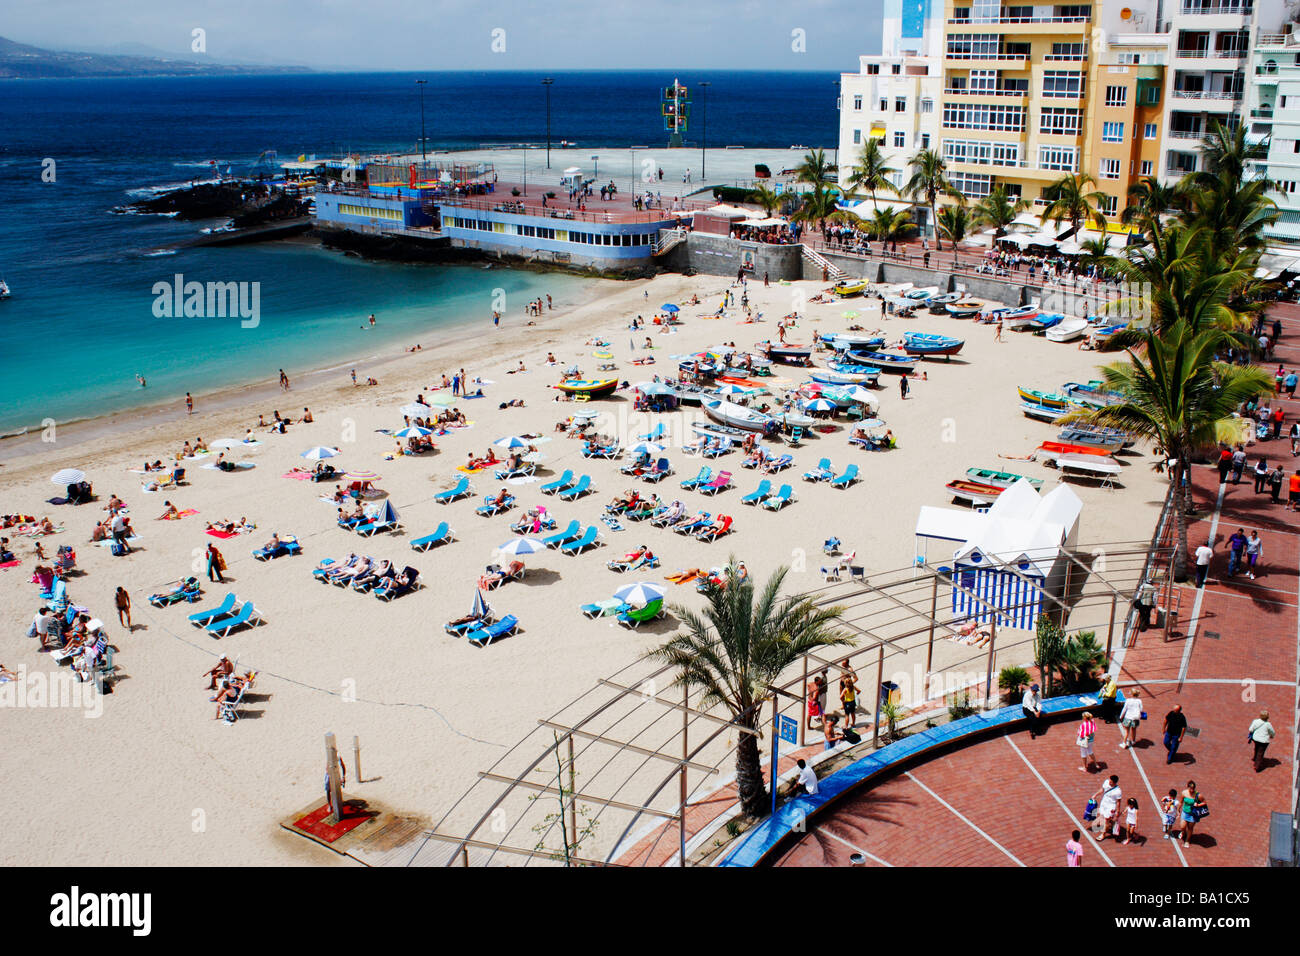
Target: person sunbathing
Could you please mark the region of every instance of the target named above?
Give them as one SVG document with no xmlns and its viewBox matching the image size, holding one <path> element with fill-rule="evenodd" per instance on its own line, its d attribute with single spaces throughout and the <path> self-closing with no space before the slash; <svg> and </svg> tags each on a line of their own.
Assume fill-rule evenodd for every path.
<svg viewBox="0 0 1300 956">
<path fill-rule="evenodd" d="M 509 575 L 507 571 L 496 565 L 490 565 L 485 569 L 485 573 L 481 575 L 478 581 L 478 587 L 486 589 L 491 589 L 504 582 Z"/>
<path fill-rule="evenodd" d="M 346 561 L 340 564 L 330 565 L 318 565 L 318 569 L 324 569 L 324 577 L 328 579 L 333 579 L 338 578 L 354 570 L 361 558 L 355 553 L 350 553 Z"/>
<path fill-rule="evenodd" d="M 674 500 L 665 517 L 664 527 L 670 527 L 678 523 L 683 520 L 686 514 L 686 505 L 680 500 Z"/>
<path fill-rule="evenodd" d="M 251 672 L 241 677 L 232 675 L 224 679 L 217 694 L 209 699 L 218 704 L 213 719 L 218 719 L 222 716 L 223 705 L 228 701 L 234 701 L 252 682 L 254 676 Z"/>
<path fill-rule="evenodd" d="M 723 515 L 718 515 L 712 522 L 705 526 L 700 528 L 695 532 L 698 537 L 713 532 L 721 532 L 726 525 Z"/>
<path fill-rule="evenodd" d="M 486 619 L 487 614 L 482 615 L 474 613 L 471 613 L 448 623 L 446 627 L 455 629 L 465 625 L 482 621 Z"/>
<path fill-rule="evenodd" d="M 278 550 L 282 544 L 277 532 L 273 532 L 271 538 L 264 544 L 263 549 L 264 552 L 272 552 Z"/>
<path fill-rule="evenodd" d="M 155 520 L 169 520 L 179 518 L 179 510 L 169 501 L 165 501 L 165 511 Z"/>
<path fill-rule="evenodd" d="M 508 491 L 505 487 L 502 487 L 498 495 L 494 498 L 489 499 L 488 504 L 497 509 L 504 508 L 508 502 L 510 498 Z"/>
<path fill-rule="evenodd" d="M 206 672 L 204 676 L 209 678 L 208 690 L 216 690 L 218 681 L 233 674 L 233 665 L 227 656 L 222 656 L 215 666 Z"/>
<path fill-rule="evenodd" d="M 353 566 L 342 569 L 339 574 L 333 576 L 333 580 L 340 582 L 354 582 L 359 579 L 363 580 L 372 573 L 372 559 L 368 556 L 360 558 Z"/>
<path fill-rule="evenodd" d="M 374 569 L 373 573 L 368 575 L 360 575 L 353 579 L 353 583 L 367 583 L 373 586 L 377 586 L 388 578 L 392 578 L 395 574 L 395 569 L 390 560 L 383 560 Z"/>
</svg>

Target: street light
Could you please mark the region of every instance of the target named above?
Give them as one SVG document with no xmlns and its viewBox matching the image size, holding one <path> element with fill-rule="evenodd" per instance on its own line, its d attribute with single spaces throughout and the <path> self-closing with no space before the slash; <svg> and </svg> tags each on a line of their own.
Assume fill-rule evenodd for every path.
<svg viewBox="0 0 1300 956">
<path fill-rule="evenodd" d="M 527 168 L 526 164 L 527 156 L 527 148 L 526 145 L 521 147 L 522 163 L 523 195 L 527 197 Z"/>
<path fill-rule="evenodd" d="M 551 147 L 550 124 L 550 89 L 555 80 L 549 76 L 540 80 L 546 91 L 546 115 L 547 159 L 547 168 L 550 169 L 550 151 Z"/>
<path fill-rule="evenodd" d="M 420 79 L 415 81 L 420 91 L 421 134 L 422 163 L 426 167 L 425 171 L 427 174 L 427 139 L 425 133 L 424 91 L 428 80 Z"/>
<path fill-rule="evenodd" d="M 706 177 L 707 121 L 707 88 L 711 85 L 710 81 L 702 81 L 697 84 L 701 90 L 701 114 L 702 118 L 701 129 L 701 166 L 701 183 L 703 183 Z"/>
<path fill-rule="evenodd" d="M 590 157 L 594 164 L 594 168 L 593 179 L 599 180 L 598 169 L 598 165 L 599 155 L 593 155 Z"/>
<path fill-rule="evenodd" d="M 635 147 L 630 148 L 632 165 L 630 176 L 630 197 L 634 200 L 637 194 L 636 176 Z"/>
</svg>

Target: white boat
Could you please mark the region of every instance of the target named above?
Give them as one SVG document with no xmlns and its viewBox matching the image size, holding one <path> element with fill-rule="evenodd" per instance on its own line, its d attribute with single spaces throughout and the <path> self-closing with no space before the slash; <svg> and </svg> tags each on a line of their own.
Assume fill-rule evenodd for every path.
<svg viewBox="0 0 1300 956">
<path fill-rule="evenodd" d="M 0 299 L 6 299 L 10 297 L 11 293 L 9 288 L 5 280 L 0 279 Z"/>
<path fill-rule="evenodd" d="M 706 415 L 712 420 L 720 424 L 753 432 L 762 432 L 769 428 L 773 419 L 767 415 L 737 404 L 720 399 L 704 399 L 701 404 Z"/>
<path fill-rule="evenodd" d="M 1088 322 L 1081 318 L 1067 318 L 1047 330 L 1045 335 L 1048 340 L 1062 343 L 1072 341 L 1081 337 L 1087 332 L 1090 327 Z"/>
</svg>

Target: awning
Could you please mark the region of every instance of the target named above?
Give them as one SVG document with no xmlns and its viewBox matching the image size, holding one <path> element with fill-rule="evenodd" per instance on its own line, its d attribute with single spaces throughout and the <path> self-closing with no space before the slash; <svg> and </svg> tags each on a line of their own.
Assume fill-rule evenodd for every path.
<svg viewBox="0 0 1300 956">
<path fill-rule="evenodd" d="M 763 214 L 759 211 L 746 209 L 741 207 L 724 204 L 718 204 L 703 211 L 706 213 L 715 216 L 733 218 L 741 217 L 748 218 L 762 218 Z"/>
<path fill-rule="evenodd" d="M 876 212 L 883 210 L 893 213 L 911 208 L 911 203 L 899 201 L 889 201 L 878 199 L 873 203 L 871 199 L 867 198 L 859 201 L 848 203 L 839 203 L 836 208 L 850 213 L 864 219 L 874 216 Z"/>
<path fill-rule="evenodd" d="M 1295 272 L 1300 271 L 1300 258 L 1285 255 L 1278 253 L 1265 253 L 1260 256 L 1259 265 L 1255 273 L 1255 278 L 1275 278 L 1286 272 Z"/>
<path fill-rule="evenodd" d="M 978 235 L 970 236 L 962 240 L 962 244 L 974 247 L 983 247 L 988 248 L 991 244 L 992 239 L 991 235 L 979 234 Z"/>
</svg>

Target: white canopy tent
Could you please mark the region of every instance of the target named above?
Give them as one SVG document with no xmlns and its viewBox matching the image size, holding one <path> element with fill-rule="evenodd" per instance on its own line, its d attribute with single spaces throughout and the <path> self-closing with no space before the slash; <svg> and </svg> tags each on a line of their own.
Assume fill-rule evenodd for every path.
<svg viewBox="0 0 1300 956">
<path fill-rule="evenodd" d="M 724 204 L 719 204 L 704 210 L 704 213 L 715 216 L 733 218 L 739 217 L 750 218 L 763 218 L 764 214 L 760 211 L 747 209 L 742 207 Z"/>
<path fill-rule="evenodd" d="M 1286 272 L 1295 272 L 1300 271 L 1300 249 L 1297 249 L 1295 255 L 1290 255 L 1271 249 L 1261 255 L 1255 277 L 1268 279 L 1275 278 Z"/>
</svg>

